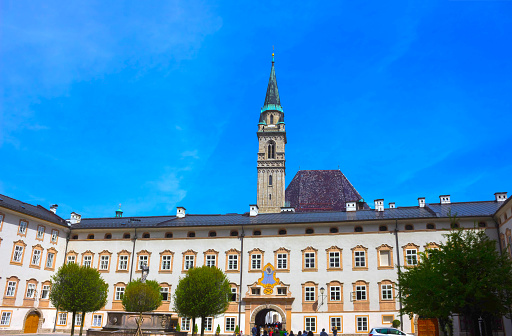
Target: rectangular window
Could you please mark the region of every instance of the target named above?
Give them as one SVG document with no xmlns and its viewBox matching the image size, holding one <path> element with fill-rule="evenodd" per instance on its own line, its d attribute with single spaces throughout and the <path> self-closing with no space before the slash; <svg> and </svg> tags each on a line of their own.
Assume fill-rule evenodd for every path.
<svg viewBox="0 0 512 336">
<path fill-rule="evenodd" d="M 58 238 L 59 231 L 57 230 L 52 230 L 51 238 L 51 242 L 54 243 L 56 243 Z"/>
<path fill-rule="evenodd" d="M 126 255 L 121 255 L 119 258 L 119 270 L 127 270 L 128 268 L 128 256 Z"/>
<path fill-rule="evenodd" d="M 161 296 L 163 301 L 168 301 L 169 299 L 169 288 L 167 287 L 161 287 L 160 290 Z"/>
<path fill-rule="evenodd" d="M 54 253 L 49 252 L 47 256 L 47 259 L 46 268 L 53 268 L 54 254 Z"/>
<path fill-rule="evenodd" d="M 355 267 L 366 267 L 365 255 L 365 251 L 355 251 L 354 253 L 355 263 Z"/>
<path fill-rule="evenodd" d="M 251 291 L 252 295 L 260 295 L 261 291 L 260 288 L 252 288 Z"/>
<path fill-rule="evenodd" d="M 37 239 L 42 240 L 44 236 L 45 228 L 44 226 L 38 226 L 37 237 Z"/>
<path fill-rule="evenodd" d="M 75 326 L 81 326 L 82 322 L 82 314 L 78 312 L 77 312 L 75 316 Z"/>
<path fill-rule="evenodd" d="M 330 268 L 339 268 L 340 266 L 340 252 L 336 251 L 334 252 L 329 252 L 329 264 Z"/>
<path fill-rule="evenodd" d="M 366 292 L 366 286 L 364 285 L 360 286 L 356 286 L 356 300 L 358 301 L 362 300 L 366 300 L 367 299 Z"/>
<path fill-rule="evenodd" d="M 278 287 L 277 290 L 277 294 L 280 295 L 286 295 L 287 293 L 287 288 L 285 287 Z"/>
<path fill-rule="evenodd" d="M 305 287 L 305 301 L 315 301 L 315 287 Z"/>
<path fill-rule="evenodd" d="M 11 297 L 13 297 L 15 295 L 16 287 L 17 283 L 14 281 L 10 281 L 9 280 L 7 290 L 6 292 L 6 296 Z"/>
<path fill-rule="evenodd" d="M 368 317 L 366 316 L 358 316 L 357 319 L 357 332 L 368 332 Z"/>
<path fill-rule="evenodd" d="M 83 266 L 90 267 L 91 267 L 92 260 L 92 256 L 88 255 L 83 257 Z"/>
<path fill-rule="evenodd" d="M 14 250 L 13 259 L 14 262 L 21 262 L 23 254 L 24 247 L 19 245 L 16 245 Z"/>
<path fill-rule="evenodd" d="M 125 288 L 126 287 L 116 287 L 115 298 L 115 300 L 122 300 L 123 296 L 124 296 Z"/>
<path fill-rule="evenodd" d="M 330 320 L 331 331 L 335 330 L 337 331 L 341 331 L 342 325 L 342 318 L 340 317 L 331 317 Z"/>
<path fill-rule="evenodd" d="M 76 257 L 72 255 L 69 255 L 67 258 L 67 262 L 68 264 L 71 263 L 75 263 Z"/>
<path fill-rule="evenodd" d="M 170 255 L 163 255 L 162 258 L 162 270 L 171 270 L 171 260 L 172 256 Z"/>
<path fill-rule="evenodd" d="M 229 255 L 228 258 L 228 270 L 237 270 L 238 268 L 238 255 Z"/>
<path fill-rule="evenodd" d="M 108 270 L 109 262 L 109 256 L 107 255 L 102 255 L 100 261 L 100 270 Z"/>
<path fill-rule="evenodd" d="M 414 266 L 412 265 L 417 265 L 417 250 L 415 249 L 406 249 L 406 259 L 407 265 Z"/>
<path fill-rule="evenodd" d="M 231 297 L 230 301 L 235 302 L 237 301 L 237 289 L 235 288 L 231 288 Z"/>
<path fill-rule="evenodd" d="M 339 286 L 330 286 L 330 300 L 333 301 L 341 301 L 341 287 Z"/>
<path fill-rule="evenodd" d="M 311 253 L 305 253 L 305 268 L 315 268 L 315 253 L 313 252 L 309 252 Z"/>
<path fill-rule="evenodd" d="M 58 316 L 58 325 L 66 325 L 67 323 L 67 318 L 68 314 L 66 313 L 59 313 Z"/>
<path fill-rule="evenodd" d="M 216 265 L 216 255 L 206 255 L 206 266 L 211 267 L 215 267 Z"/>
<path fill-rule="evenodd" d="M 28 298 L 34 298 L 35 294 L 35 290 L 36 286 L 35 284 L 30 283 L 27 285 L 27 289 L 26 296 Z"/>
<path fill-rule="evenodd" d="M 142 266 L 147 266 L 148 264 L 148 256 L 146 255 L 139 255 L 139 257 L 138 270 L 142 270 Z"/>
<path fill-rule="evenodd" d="M 252 254 L 251 257 L 251 268 L 254 269 L 261 269 L 261 265 L 262 255 L 260 254 Z"/>
<path fill-rule="evenodd" d="M 181 319 L 181 330 L 184 331 L 190 331 L 190 318 L 184 317 L 182 318 Z"/>
<path fill-rule="evenodd" d="M 305 317 L 305 329 L 306 331 L 310 331 L 315 332 L 316 330 L 316 317 Z"/>
<path fill-rule="evenodd" d="M 212 331 L 213 325 L 213 318 L 211 317 L 206 317 L 205 320 L 205 331 Z"/>
<path fill-rule="evenodd" d="M 13 313 L 9 312 L 4 311 L 1 316 L 0 325 L 6 326 L 10 325 L 10 322 L 12 314 Z"/>
<path fill-rule="evenodd" d="M 235 329 L 235 317 L 226 317 L 226 322 L 225 331 L 229 332 L 233 332 Z"/>
<path fill-rule="evenodd" d="M 384 284 L 382 285 L 381 286 L 381 292 L 382 300 L 391 300 L 393 299 L 392 292 L 392 285 L 390 284 Z"/>
<path fill-rule="evenodd" d="M 34 265 L 39 266 L 40 262 L 41 250 L 34 250 L 32 259 L 31 264 Z"/>
<path fill-rule="evenodd" d="M 93 316 L 92 323 L 92 327 L 101 327 L 102 325 L 102 314 L 94 314 Z"/>
<path fill-rule="evenodd" d="M 41 299 L 49 299 L 50 285 L 44 285 L 42 286 L 41 295 Z"/>
<path fill-rule="evenodd" d="M 391 266 L 391 254 L 389 250 L 385 250 L 387 251 L 380 251 L 379 254 L 380 262 L 380 266 L 384 267 Z"/>
<path fill-rule="evenodd" d="M 277 255 L 277 268 L 280 269 L 286 269 L 287 267 L 287 256 L 289 256 L 285 253 L 280 253 L 278 254 Z"/>
<path fill-rule="evenodd" d="M 21 220 L 19 226 L 19 234 L 24 235 L 26 234 L 26 232 L 28 224 L 26 221 Z"/>
<path fill-rule="evenodd" d="M 185 255 L 185 260 L 184 269 L 187 270 L 188 270 L 194 267 L 194 255 Z"/>
</svg>

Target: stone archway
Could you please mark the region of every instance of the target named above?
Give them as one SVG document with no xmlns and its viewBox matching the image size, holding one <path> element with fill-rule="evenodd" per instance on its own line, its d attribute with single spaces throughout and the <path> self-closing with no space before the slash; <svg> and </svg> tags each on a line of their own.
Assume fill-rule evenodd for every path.
<svg viewBox="0 0 512 336">
<path fill-rule="evenodd" d="M 29 310 L 25 316 L 24 323 L 24 333 L 37 333 L 40 329 L 43 322 L 43 315 L 42 313 L 39 309 L 33 308 Z"/>
<path fill-rule="evenodd" d="M 281 323 L 284 329 L 286 329 L 286 322 L 287 324 L 286 316 L 285 312 L 279 306 L 271 304 L 267 304 L 265 305 L 261 305 L 255 308 L 252 313 L 251 316 L 250 321 L 250 325 L 253 326 L 257 323 L 261 324 L 261 320 L 260 320 L 263 315 L 263 319 L 267 313 L 271 311 L 274 311 L 278 313 L 281 317 Z"/>
</svg>

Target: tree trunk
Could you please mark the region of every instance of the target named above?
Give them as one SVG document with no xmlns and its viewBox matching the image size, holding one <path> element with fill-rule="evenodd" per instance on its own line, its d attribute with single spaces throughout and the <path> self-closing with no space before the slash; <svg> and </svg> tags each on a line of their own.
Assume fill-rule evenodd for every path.
<svg viewBox="0 0 512 336">
<path fill-rule="evenodd" d="M 205 321 L 206 317 L 201 317 L 201 336 L 204 336 Z"/>
<path fill-rule="evenodd" d="M 195 319 L 197 318 L 193 317 L 192 319 L 191 334 L 194 335 L 195 323 Z"/>
<path fill-rule="evenodd" d="M 75 319 L 76 315 L 76 311 L 73 311 L 72 314 L 72 319 L 71 334 L 69 335 L 73 336 L 74 334 Z"/>
<path fill-rule="evenodd" d="M 84 319 L 85 315 L 85 312 L 82 312 L 82 318 L 81 322 L 80 331 L 79 335 L 82 336 L 83 329 L 85 318 Z"/>
</svg>

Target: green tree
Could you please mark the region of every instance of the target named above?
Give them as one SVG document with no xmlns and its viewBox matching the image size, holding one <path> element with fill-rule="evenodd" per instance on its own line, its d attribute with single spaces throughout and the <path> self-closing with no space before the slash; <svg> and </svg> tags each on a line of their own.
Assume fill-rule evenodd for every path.
<svg viewBox="0 0 512 336">
<path fill-rule="evenodd" d="M 205 321 L 207 317 L 214 317 L 223 313 L 227 310 L 231 293 L 229 282 L 225 274 L 219 269 L 215 267 L 202 266 L 202 267 L 189 269 L 185 277 L 180 279 L 174 294 L 174 310 L 178 312 L 181 316 L 193 318 L 193 325 L 195 325 L 195 318 L 201 317 L 201 336 L 204 336 Z"/>
<path fill-rule="evenodd" d="M 401 290 L 401 298 L 403 306 L 402 313 L 411 314 L 417 314 L 423 317 L 438 318 L 443 329 L 450 335 L 452 329 L 450 316 L 456 314 L 466 317 L 469 324 L 471 335 L 480 335 L 478 321 L 481 316 L 486 321 L 486 325 L 490 330 L 490 322 L 492 318 L 509 314 L 509 308 L 512 304 L 512 269 L 512 262 L 505 254 L 501 255 L 497 249 L 496 242 L 490 239 L 483 230 L 474 229 L 470 230 L 456 229 L 446 235 L 446 242 L 440 245 L 440 249 L 432 249 L 420 254 L 420 261 L 416 267 L 405 267 L 399 275 L 399 286 Z M 452 222 L 457 221 L 454 216 Z"/>
<path fill-rule="evenodd" d="M 143 320 L 142 313 L 152 311 L 158 308 L 162 302 L 162 298 L 160 292 L 160 286 L 158 282 L 154 280 L 147 280 L 143 283 L 140 278 L 128 283 L 125 289 L 125 292 L 122 299 L 122 304 L 125 310 L 129 312 L 139 312 L 139 317 L 137 335 L 142 333 L 141 325 Z"/>
<path fill-rule="evenodd" d="M 85 313 L 99 310 L 105 305 L 107 300 L 108 286 L 102 278 L 100 274 L 97 270 L 87 267 L 78 265 L 74 263 L 69 263 L 60 267 L 56 274 L 52 278 L 50 297 L 52 304 L 59 310 L 72 312 L 72 320 L 71 335 L 74 335 L 75 321 L 77 312 L 82 314 L 82 322 L 80 330 L 80 335 L 82 335 Z"/>
</svg>

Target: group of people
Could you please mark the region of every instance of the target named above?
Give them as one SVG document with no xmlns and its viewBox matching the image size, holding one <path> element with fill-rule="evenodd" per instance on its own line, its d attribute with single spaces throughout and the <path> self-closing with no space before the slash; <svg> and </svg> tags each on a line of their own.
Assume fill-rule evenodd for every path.
<svg viewBox="0 0 512 336">
<path fill-rule="evenodd" d="M 304 330 L 305 331 L 300 331 L 295 335 L 292 331 L 288 332 L 287 330 L 282 328 L 281 322 L 277 322 L 279 323 L 267 324 L 260 326 L 254 325 L 251 331 L 252 336 L 314 336 L 313 332 Z M 320 336 L 330 336 L 325 331 L 325 327 L 320 334 Z M 333 329 L 333 336 L 337 336 L 337 331 L 335 327 Z"/>
</svg>

